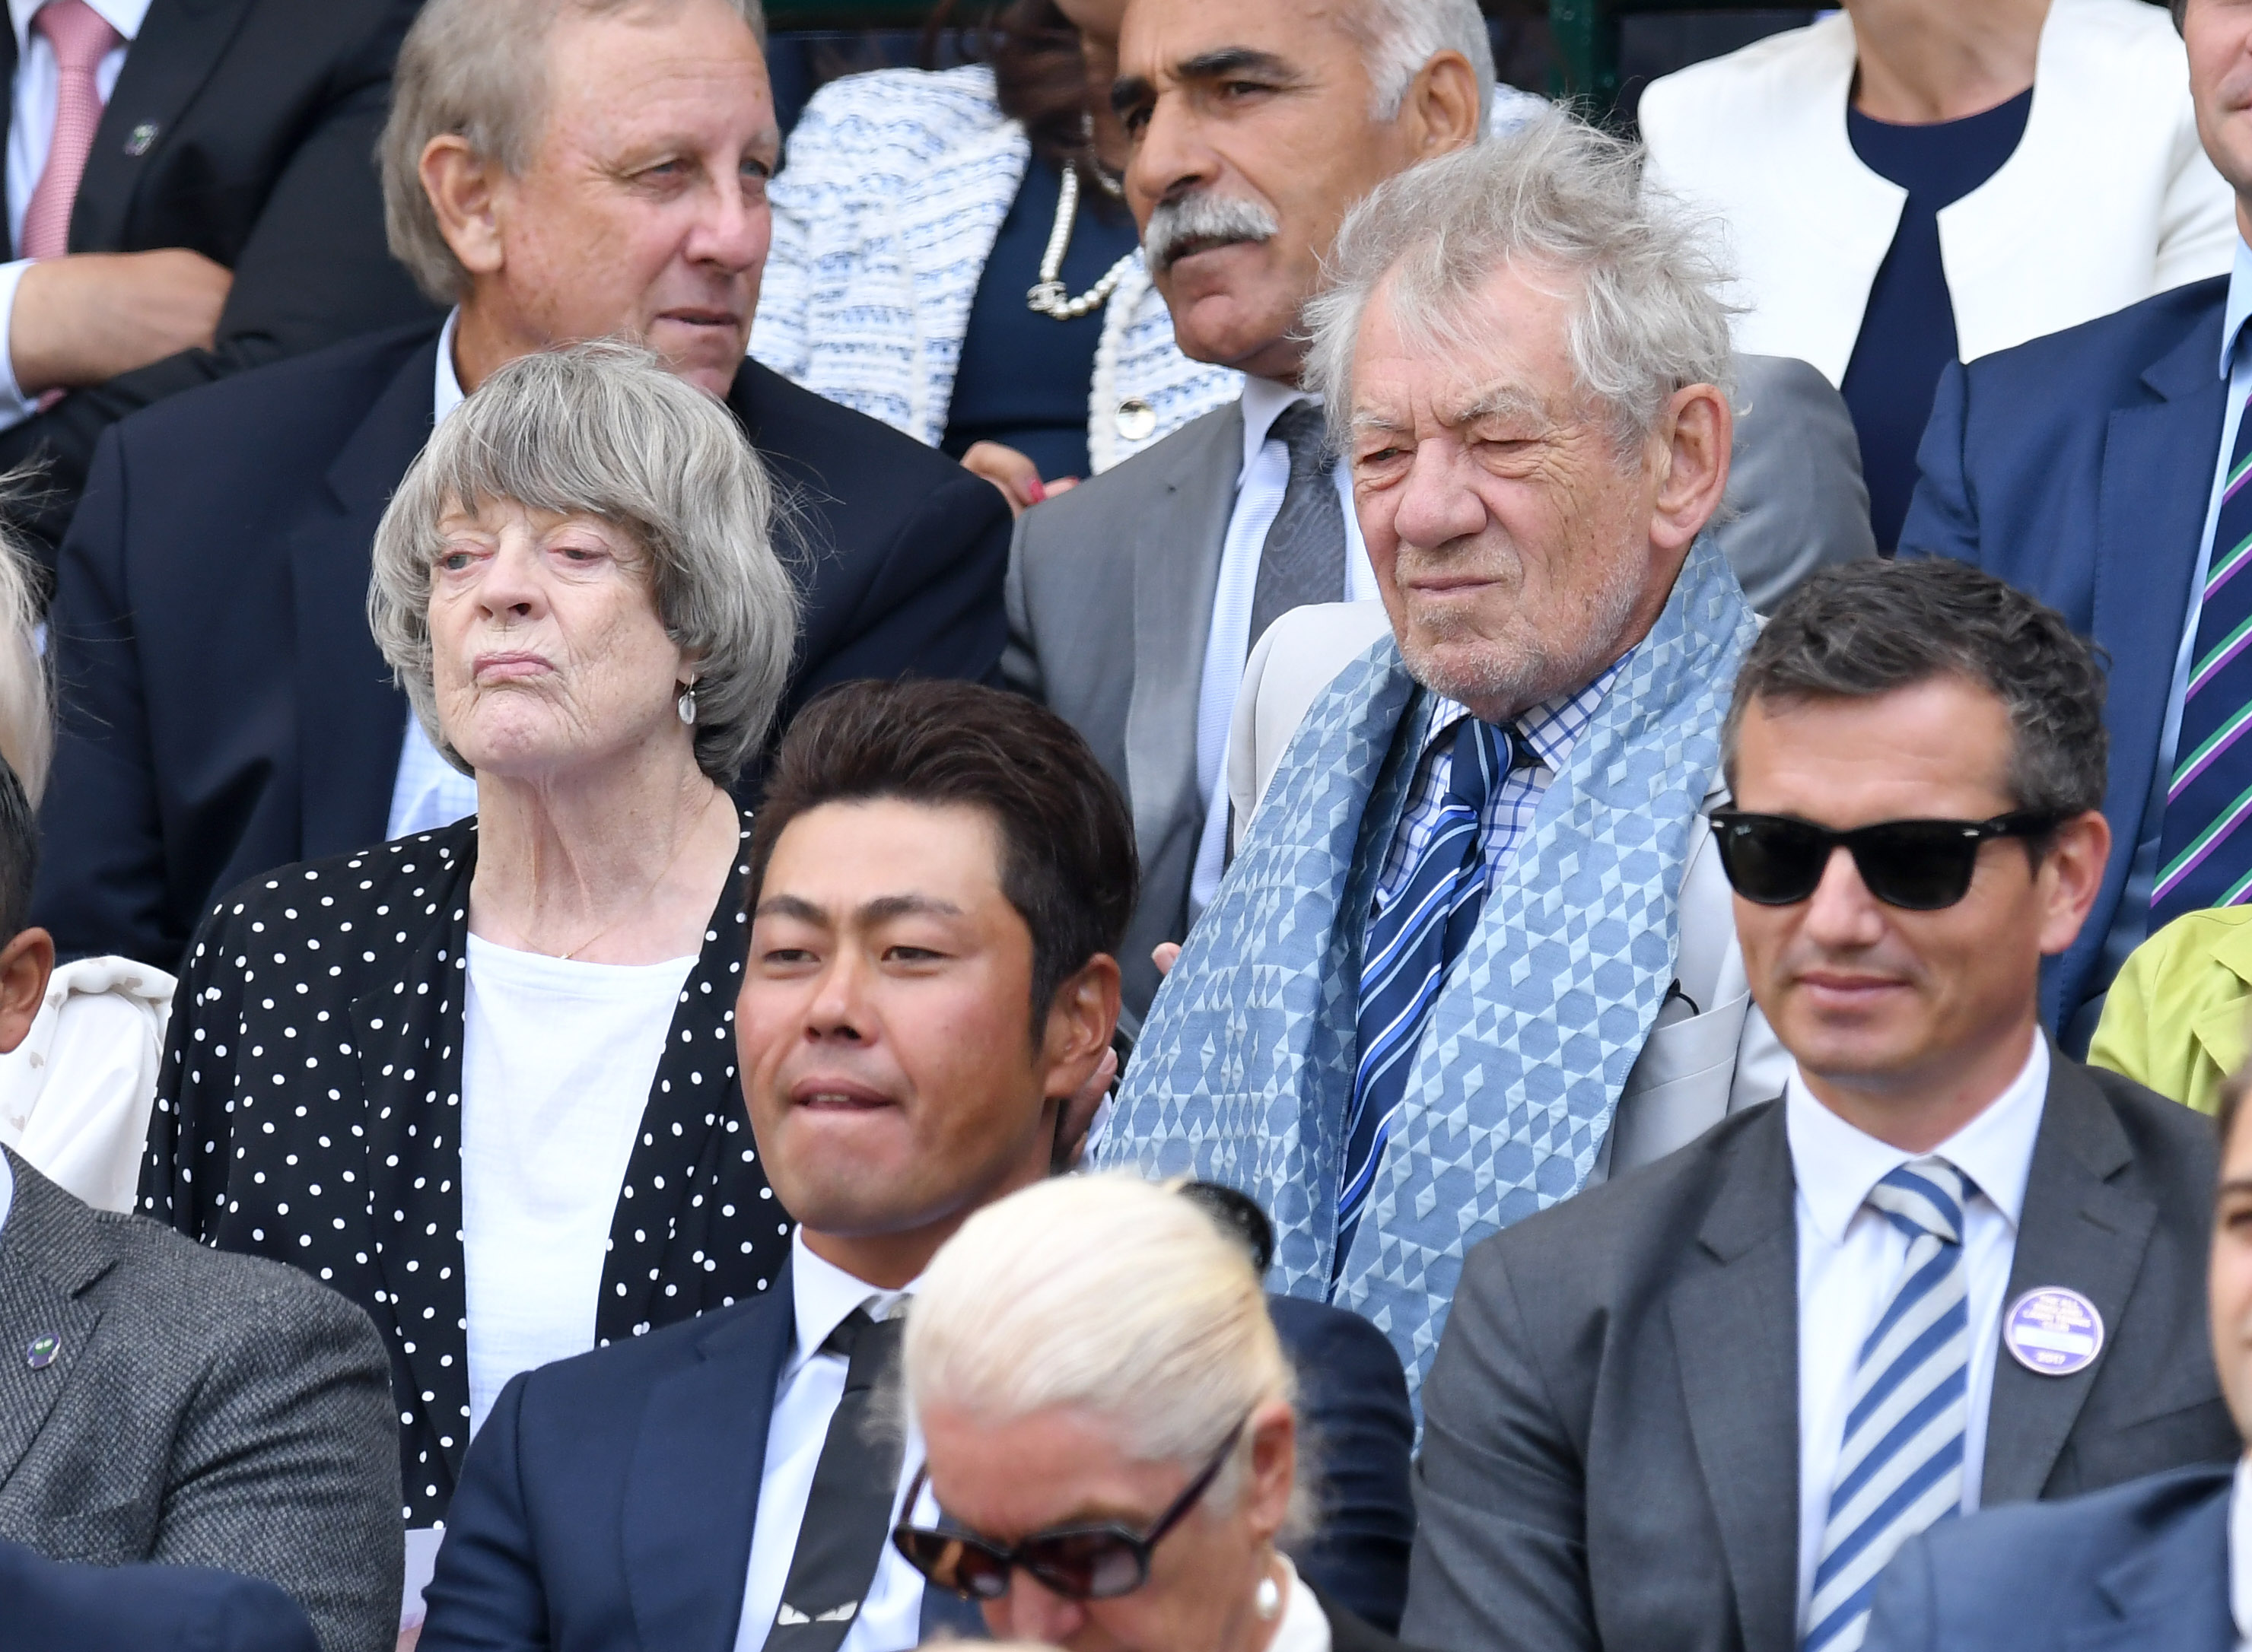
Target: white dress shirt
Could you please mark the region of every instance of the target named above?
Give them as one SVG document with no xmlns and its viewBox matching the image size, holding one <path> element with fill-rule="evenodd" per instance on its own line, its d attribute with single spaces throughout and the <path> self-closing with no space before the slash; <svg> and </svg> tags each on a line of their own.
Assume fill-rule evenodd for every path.
<svg viewBox="0 0 2252 1652">
<path fill-rule="evenodd" d="M 1317 399 L 1295 386 L 1247 376 L 1241 400 L 1245 447 L 1234 504 L 1225 535 L 1200 684 L 1197 737 L 1197 769 L 1200 796 L 1207 816 L 1191 880 L 1188 913 L 1192 923 L 1215 893 L 1225 865 L 1228 797 L 1224 778 L 1227 743 L 1235 701 L 1251 644 L 1250 621 L 1262 548 L 1287 489 L 1289 469 L 1288 448 L 1279 437 L 1268 439 L 1273 425 L 1287 407 Z M 1380 597 L 1354 510 L 1348 466 L 1341 461 L 1332 468 L 1343 513 L 1346 545 L 1346 586 L 1334 600 L 1365 600 Z"/>
<path fill-rule="evenodd" d="M 1818 1563 L 1859 1352 L 1898 1285 L 1910 1241 L 1896 1226 L 1865 1202 L 1879 1181 L 1902 1164 L 1922 1156 L 1883 1143 L 1850 1125 L 1816 1099 L 1795 1065 L 1785 1088 L 1786 1128 L 1797 1189 L 1800 1498 L 1797 1616 L 1802 1629 Z M 2033 1152 L 2044 1108 L 2051 1062 L 2047 1041 L 2037 1033 L 2019 1074 L 1990 1106 L 1932 1153 L 1950 1162 L 1977 1185 L 1964 1211 L 1970 1346 L 1962 1511 L 1978 1509 L 1990 1400 L 2002 1315 Z"/>
<path fill-rule="evenodd" d="M 12 1204 L 13 1185 L 12 1169 L 4 1154 L 0 1154 L 0 1236 L 3 1236 L 8 1216 Z"/>
<path fill-rule="evenodd" d="M 440 755 L 411 710 L 408 714 L 385 836 L 388 839 L 441 828 L 477 812 L 475 777 L 462 773 Z M 434 392 L 434 432 L 465 398 L 454 364 L 453 346 L 459 311 L 450 312 L 438 340 Z"/>
<path fill-rule="evenodd" d="M 50 153 L 59 96 L 59 73 L 53 49 L 44 36 L 31 33 L 31 22 L 47 0 L 8 0 L 17 52 L 6 160 L 5 187 L 10 248 L 21 246 L 24 219 Z M 0 430 L 14 427 L 37 412 L 37 398 L 24 395 L 15 379 L 12 359 L 12 309 L 17 284 L 32 260 L 21 259 L 0 264 L 0 342 L 8 347 L 0 349 Z M 129 49 L 141 28 L 151 0 L 87 0 L 88 5 L 119 33 L 126 43 L 107 52 L 96 70 L 96 87 L 106 106 L 120 75 Z"/>
<path fill-rule="evenodd" d="M 2237 1652 L 2246 1652 L 2252 1648 L 2252 1452 L 2239 1461 L 2232 1489 L 2228 1531 L 2230 1602 Z M 4 1216 L 4 1188 L 0 1188 L 0 1218 Z"/>
<path fill-rule="evenodd" d="M 809 1501 L 814 1474 L 833 1413 L 843 1396 L 848 1362 L 839 1355 L 821 1352 L 823 1344 L 855 1309 L 865 1307 L 877 1320 L 893 1318 L 920 1281 L 896 1291 L 879 1290 L 816 1255 L 805 1246 L 802 1229 L 792 1233 L 791 1276 L 796 1331 L 794 1349 L 778 1382 L 769 1421 L 742 1609 L 733 1652 L 761 1652 L 776 1616 Z M 868 1593 L 843 1642 L 839 1652 L 903 1652 L 919 1644 L 924 1579 L 886 1542 Z M 892 1518 L 896 1524 L 907 1486 L 923 1461 L 920 1427 L 908 1419 Z M 935 1500 L 926 1485 L 916 1504 L 916 1520 L 931 1524 L 939 1517 Z"/>
</svg>

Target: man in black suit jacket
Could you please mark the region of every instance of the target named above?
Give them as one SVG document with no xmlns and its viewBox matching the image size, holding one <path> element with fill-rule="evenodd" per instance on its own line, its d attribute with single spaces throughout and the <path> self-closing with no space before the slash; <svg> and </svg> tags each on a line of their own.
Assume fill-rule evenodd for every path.
<svg viewBox="0 0 2252 1652">
<path fill-rule="evenodd" d="M 48 555 L 63 535 L 102 431 L 129 412 L 234 371 L 427 316 L 429 308 L 386 249 L 372 149 L 383 122 L 393 63 L 418 0 L 143 0 L 102 9 L 131 30 L 68 213 L 67 254 L 33 266 L 0 314 L 13 382 L 23 398 L 60 388 L 72 393 L 0 432 L 0 469 L 37 456 L 49 463 L 49 489 L 28 506 Z M 0 30 L 0 64 L 17 95 L 0 108 L 0 131 L 24 106 L 24 76 L 52 73 L 52 55 L 36 34 L 22 54 L 14 31 Z M 31 107 L 52 121 L 55 98 L 45 89 Z M 53 156 L 45 129 L 30 135 L 38 152 Z M 9 236 L 7 257 L 26 255 Z"/>
<path fill-rule="evenodd" d="M 272 1583 L 203 1567 L 149 1565 L 114 1567 L 52 1563 L 24 1545 L 0 1541 L 0 1600 L 7 1603 L 0 1647 L 14 1652 L 68 1646 L 76 1652 L 322 1652 L 302 1609 Z"/>
<path fill-rule="evenodd" d="M 920 1460 L 919 1441 L 890 1434 L 886 1457 L 846 1412 L 861 1362 L 809 1343 L 865 1311 L 864 1336 L 891 1319 L 939 1246 L 974 1210 L 1046 1176 L 1077 1156 L 1120 1009 L 1117 946 L 1135 898 L 1132 829 L 1123 799 L 1081 739 L 1053 714 L 979 685 L 855 684 L 810 708 L 784 739 L 752 845 L 753 928 L 736 1026 L 755 1143 L 780 1201 L 800 1218 L 789 1271 L 760 1298 L 515 1378 L 470 1446 L 431 1586 L 421 1652 L 805 1647 L 782 1589 L 819 1546 L 842 1558 L 857 1652 L 893 1652 L 942 1621 L 976 1632 L 976 1613 L 924 1586 L 885 1540 Z M 1413 1517 L 1406 1477 L 1413 1428 L 1400 1361 L 1373 1326 L 1326 1303 L 1272 1300 L 1283 1345 L 1302 1373 L 1301 1413 L 1324 1449 L 1324 1513 L 1297 1561 L 1313 1584 L 1368 1618 L 1396 1621 Z"/>
<path fill-rule="evenodd" d="M 1737 1114 L 1677 1154 L 1520 1223 L 1472 1251 L 1426 1393 L 1418 1537 L 1404 1636 L 1428 1645 L 1566 1649 L 1658 1647 L 1794 1652 L 1858 1644 L 1875 1572 L 1908 1536 L 1959 1509 L 2063 1496 L 2236 1453 L 2206 1334 L 2206 1246 L 2217 1153 L 2207 1120 L 2056 1052 L 2039 1029 L 2039 961 L 2068 947 L 2094 899 L 2105 859 L 2101 672 L 2056 614 L 1961 564 L 1873 562 L 1821 574 L 1784 603 L 1746 659 L 1727 732 L 1726 763 L 1736 807 L 1714 819 L 1753 994 L 1797 1063 L 1783 1099 Z M 2003 823 L 1891 833 L 1843 844 L 1822 834 L 1903 821 Z"/>
<path fill-rule="evenodd" d="M 432 0 L 401 53 L 386 178 L 399 244 L 427 283 L 460 297 L 449 323 L 360 340 L 177 399 L 122 424 L 102 443 L 85 505 L 67 541 L 52 624 L 64 709 L 44 819 L 49 848 L 36 908 L 66 955 L 117 952 L 175 968 L 212 892 L 268 868 L 442 823 L 406 797 L 399 767 L 418 752 L 406 702 L 378 655 L 365 615 L 369 544 L 384 505 L 444 407 L 505 360 L 571 337 L 636 335 L 733 409 L 796 504 L 805 614 L 784 718 L 825 684 L 863 676 L 989 677 L 997 669 L 1009 514 L 1000 492 L 914 441 L 792 385 L 743 356 L 768 236 L 763 180 L 779 146 L 762 59 L 739 0 L 691 0 L 658 16 L 562 13 L 528 46 L 499 26 L 539 9 Z M 463 130 L 485 130 L 505 153 L 504 111 L 449 104 L 490 61 L 529 49 L 548 54 L 542 124 L 518 175 L 472 149 Z M 681 60 L 723 68 L 724 86 L 670 78 Z"/>
</svg>

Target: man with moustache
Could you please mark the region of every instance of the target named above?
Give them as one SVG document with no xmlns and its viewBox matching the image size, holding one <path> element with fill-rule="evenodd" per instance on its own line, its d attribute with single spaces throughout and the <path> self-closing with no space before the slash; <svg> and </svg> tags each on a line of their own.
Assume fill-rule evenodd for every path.
<svg viewBox="0 0 2252 1652">
<path fill-rule="evenodd" d="M 1334 250 L 1335 286 L 1314 307 L 1311 375 L 1331 413 L 1382 600 L 1380 616 L 1308 709 L 1207 915 L 1191 934 L 1144 1027 L 1101 1157 L 1235 1184 L 1276 1215 L 1280 1288 L 1351 1308 L 1386 1328 L 1415 1384 L 1432 1359 L 1468 1246 L 1602 1176 L 1653 1158 L 1781 1086 L 1781 1054 L 1749 999 L 1706 815 L 1720 801 L 1720 723 L 1755 617 L 1708 530 L 1730 475 L 1732 362 L 1716 266 L 1693 223 L 1641 191 L 1633 147 L 1560 113 L 1391 179 L 1352 214 Z M 1273 652 L 1316 653 L 1332 645 L 1331 606 L 1278 621 Z"/>
<path fill-rule="evenodd" d="M 475 809 L 473 781 L 438 757 L 378 652 L 365 617 L 370 544 L 386 503 L 437 424 L 492 371 L 522 355 L 591 337 L 632 337 L 729 407 L 793 503 L 803 621 L 782 718 L 831 683 L 907 672 L 984 680 L 997 670 L 1009 511 L 993 489 L 912 439 L 799 388 L 744 357 L 772 227 L 765 186 L 781 149 L 755 0 L 427 0 L 400 50 L 380 160 L 392 246 L 432 296 L 455 306 L 444 323 L 373 336 L 167 399 L 106 436 L 64 549 L 52 626 L 62 706 L 35 912 L 66 954 L 120 953 L 174 969 L 213 892 L 273 867 L 451 823 Z"/>
<path fill-rule="evenodd" d="M 913 681 L 847 684 L 807 709 L 781 745 L 751 843 L 751 939 L 735 1019 L 750 1125 L 792 1253 L 771 1291 L 702 1318 L 518 1376 L 471 1444 L 427 1600 L 421 1652 L 658 1652 L 733 1646 L 741 1652 L 900 1652 L 942 1623 L 982 1635 L 969 1603 L 932 1593 L 886 1541 L 921 1464 L 919 1438 L 873 1427 L 903 1307 L 935 1250 L 977 1209 L 1058 1170 L 1076 1156 L 1118 1014 L 1117 944 L 1136 893 L 1131 828 L 1123 801 L 1081 738 L 1053 713 L 975 684 Z M 1406 1488 L 1413 1426 L 1400 1366 L 1380 1333 L 1354 1315 L 1316 1303 L 1276 1301 L 1275 1327 L 1294 1364 L 1326 1496 L 1296 1560 L 1306 1576 L 1367 1619 L 1396 1624 L 1414 1518 Z M 938 1517 L 927 1489 L 913 1511 L 926 1524 Z"/>
<path fill-rule="evenodd" d="M 1951 562 L 1867 563 L 1818 576 L 1778 611 L 1744 660 L 1725 733 L 1733 806 L 1714 817 L 1752 990 L 1794 1059 L 1783 1092 L 1662 1161 L 1514 1225 L 1474 1250 L 1426 1392 L 1418 1540 L 1406 1637 L 1432 1646 L 1742 1648 L 1742 1652 L 1849 1652 L 1862 1643 L 1878 1572 L 1912 1535 L 1984 1506 L 2068 1496 L 2172 1468 L 2228 1461 L 2242 1449 L 2216 1384 L 2206 1327 L 2206 1253 L 2217 1152 L 2208 1121 L 2123 1079 L 2066 1059 L 2040 1025 L 2040 965 L 2069 947 L 2093 905 L 2108 852 L 2102 670 L 2060 615 L 1990 576 Z M 2089 1615 L 2065 1614 L 2057 1635 L 2030 1628 L 1994 1645 L 2079 1644 Z M 2056 1586 L 2047 1577 L 1992 1604 L 2012 1614 Z"/>
</svg>

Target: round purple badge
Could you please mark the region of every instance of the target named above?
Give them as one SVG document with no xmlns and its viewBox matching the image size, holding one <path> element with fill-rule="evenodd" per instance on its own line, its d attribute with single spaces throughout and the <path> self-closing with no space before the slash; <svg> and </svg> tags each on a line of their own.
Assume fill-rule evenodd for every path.
<svg viewBox="0 0 2252 1652">
<path fill-rule="evenodd" d="M 2096 1360 L 2103 1349 L 2106 1331 L 2099 1312 L 2087 1296 L 2069 1288 L 2054 1287 L 2032 1289 L 2020 1296 L 2007 1308 L 2003 1323 L 2003 1340 L 2019 1363 L 2037 1374 L 2055 1377 L 2069 1376 L 2085 1369 Z"/>
</svg>

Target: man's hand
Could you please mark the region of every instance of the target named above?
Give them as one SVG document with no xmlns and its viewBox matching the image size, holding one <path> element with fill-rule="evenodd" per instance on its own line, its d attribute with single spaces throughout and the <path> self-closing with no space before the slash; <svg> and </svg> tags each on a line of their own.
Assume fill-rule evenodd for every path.
<svg viewBox="0 0 2252 1652">
<path fill-rule="evenodd" d="M 191 348 L 210 348 L 233 281 L 231 272 L 201 254 L 184 249 L 162 249 L 137 253 L 73 255 L 37 262 L 21 278 L 9 325 L 9 344 L 17 385 L 28 395 L 95 385 Z"/>
<path fill-rule="evenodd" d="M 1161 978 L 1167 975 L 1183 949 L 1181 943 L 1168 941 L 1157 944 L 1152 950 L 1152 961 Z"/>
<path fill-rule="evenodd" d="M 961 462 L 965 469 L 993 483 L 1005 495 L 1013 515 L 1020 515 L 1032 505 L 1076 485 L 1075 478 L 1062 478 L 1043 483 L 1034 462 L 1022 453 L 999 443 L 982 441 L 973 444 L 964 454 Z"/>
</svg>

